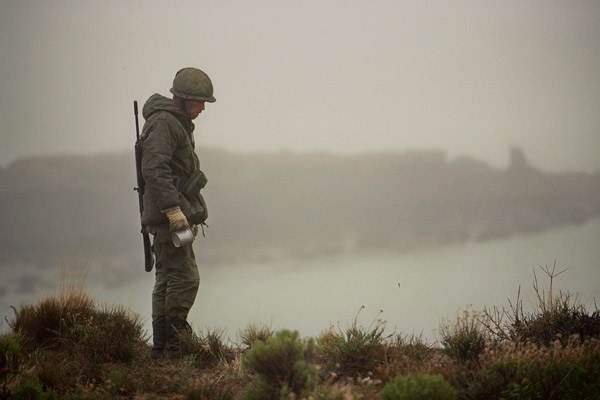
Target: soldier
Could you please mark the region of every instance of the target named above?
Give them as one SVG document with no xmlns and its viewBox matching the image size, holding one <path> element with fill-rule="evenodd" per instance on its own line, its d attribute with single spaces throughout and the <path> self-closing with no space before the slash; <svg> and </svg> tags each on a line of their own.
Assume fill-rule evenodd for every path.
<svg viewBox="0 0 600 400">
<path fill-rule="evenodd" d="M 153 249 L 156 257 L 155 284 L 152 295 L 152 312 L 153 346 L 151 355 L 153 359 L 165 356 L 171 358 L 182 357 L 178 336 L 181 331 L 190 329 L 186 318 L 195 300 L 200 280 L 194 253 L 191 243 L 176 248 L 172 241 L 172 232 L 190 228 L 197 234 L 199 225 L 204 223 L 207 217 L 206 205 L 199 191 L 207 181 L 190 189 L 188 183 L 201 174 L 199 161 L 195 151 L 193 120 L 205 109 L 205 102 L 215 102 L 212 83 L 207 74 L 197 68 L 184 68 L 177 72 L 171 89 L 172 99 L 155 93 L 144 104 L 142 112 L 145 122 L 142 132 L 142 155 L 141 168 L 146 187 L 143 199 L 142 223 L 153 236 Z"/>
</svg>

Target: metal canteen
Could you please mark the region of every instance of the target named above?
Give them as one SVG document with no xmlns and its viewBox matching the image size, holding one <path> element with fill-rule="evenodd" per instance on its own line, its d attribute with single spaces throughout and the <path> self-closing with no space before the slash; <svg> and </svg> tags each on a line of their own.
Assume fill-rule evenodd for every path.
<svg viewBox="0 0 600 400">
<path fill-rule="evenodd" d="M 172 241 L 175 247 L 179 248 L 180 247 L 184 246 L 193 242 L 194 240 L 194 236 L 192 230 L 189 228 L 185 228 L 185 229 L 172 233 Z"/>
</svg>

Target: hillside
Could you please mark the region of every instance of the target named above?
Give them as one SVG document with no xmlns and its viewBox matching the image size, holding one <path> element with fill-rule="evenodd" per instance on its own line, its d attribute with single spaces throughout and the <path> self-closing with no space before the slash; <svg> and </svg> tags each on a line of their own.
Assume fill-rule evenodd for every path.
<svg viewBox="0 0 600 400">
<path fill-rule="evenodd" d="M 539 290 L 534 284 L 538 304 L 524 310 L 518 296 L 514 307 L 479 311 L 468 308 L 453 321 L 440 324 L 439 342 L 429 343 L 419 336 L 389 331 L 378 313 L 367 328 L 357 322 L 358 316 L 346 326 L 326 328 L 317 337 L 301 337 L 299 332 L 285 329 L 274 331 L 267 326 L 252 324 L 240 328 L 237 342 L 225 341 L 223 330 L 184 331 L 180 337 L 184 358 L 151 360 L 149 348 L 138 316 L 117 305 L 100 307 L 83 290 L 75 288 L 41 300 L 37 304 L 20 306 L 11 322 L 11 331 L 0 336 L 0 399 L 185 399 L 189 400 L 352 399 L 372 400 L 415 399 L 597 399 L 600 388 L 600 315 L 597 309 L 589 313 L 570 293 Z M 553 269 L 543 269 L 551 283 L 560 273 Z"/>
<path fill-rule="evenodd" d="M 493 239 L 520 233 L 529 233 L 586 221 L 600 213 L 600 174 L 567 172 L 559 174 L 544 173 L 530 166 L 520 150 L 513 149 L 511 166 L 503 171 L 477 160 L 468 158 L 449 160 L 443 152 L 429 151 L 341 156 L 323 153 L 299 154 L 238 154 L 212 149 L 200 149 L 199 153 L 209 182 L 204 192 L 209 208 L 208 228 L 201 244 L 205 264 L 278 257 L 307 257 L 351 251 L 407 251 L 420 247 Z M 134 191 L 135 174 L 132 154 L 49 157 L 22 160 L 0 171 L 0 205 L 4 211 L 0 225 L 0 250 L 4 256 L 1 263 L 39 265 L 44 261 L 57 261 L 65 251 L 73 251 L 85 257 L 91 253 L 100 258 L 105 254 L 142 254 L 137 197 Z"/>
</svg>

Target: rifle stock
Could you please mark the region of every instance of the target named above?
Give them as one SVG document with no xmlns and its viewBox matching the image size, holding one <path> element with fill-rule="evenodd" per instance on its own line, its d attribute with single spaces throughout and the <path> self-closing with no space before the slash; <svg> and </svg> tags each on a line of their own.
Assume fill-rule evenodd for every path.
<svg viewBox="0 0 600 400">
<path fill-rule="evenodd" d="M 138 192 L 139 207 L 140 213 L 140 218 L 142 217 L 143 209 L 143 197 L 145 190 L 145 182 L 142 173 L 141 163 L 142 159 L 142 143 L 139 132 L 138 111 L 138 105 L 136 100 L 134 100 L 134 111 L 136 131 L 135 154 L 135 158 L 137 181 L 137 186 L 133 189 Z M 141 231 L 143 238 L 145 261 L 145 271 L 149 273 L 152 269 L 154 264 L 154 257 L 152 247 L 149 236 L 149 234 L 146 230 L 143 224 L 141 224 Z"/>
</svg>

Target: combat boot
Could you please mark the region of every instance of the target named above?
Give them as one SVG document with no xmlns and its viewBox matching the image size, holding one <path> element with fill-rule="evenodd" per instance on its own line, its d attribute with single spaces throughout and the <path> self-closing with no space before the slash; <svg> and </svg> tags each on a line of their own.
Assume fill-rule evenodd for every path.
<svg viewBox="0 0 600 400">
<path fill-rule="evenodd" d="M 180 336 L 187 333 L 191 332 L 191 328 L 187 321 L 183 321 L 178 319 L 171 319 L 167 321 L 167 344 L 165 350 L 165 354 L 167 358 L 172 359 L 183 358 L 183 352 L 181 347 Z"/>
<path fill-rule="evenodd" d="M 162 317 L 152 321 L 153 335 L 153 347 L 151 353 L 151 359 L 158 359 L 164 357 L 164 354 L 167 342 L 167 329 L 166 318 Z"/>
</svg>

